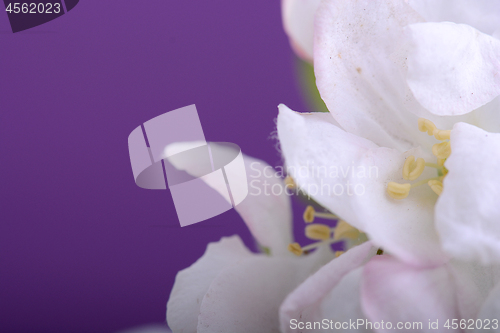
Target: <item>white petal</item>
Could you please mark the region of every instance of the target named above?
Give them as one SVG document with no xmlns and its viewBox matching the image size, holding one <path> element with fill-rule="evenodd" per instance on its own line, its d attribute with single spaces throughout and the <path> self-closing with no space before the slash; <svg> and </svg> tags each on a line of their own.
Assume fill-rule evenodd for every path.
<svg viewBox="0 0 500 333">
<path fill-rule="evenodd" d="M 429 321 L 434 322 L 438 319 L 439 325 L 443 325 L 447 319 L 460 318 L 455 300 L 455 290 L 452 282 L 452 278 L 445 266 L 432 269 L 415 268 L 386 255 L 374 257 L 365 267 L 361 292 L 363 311 L 372 322 L 391 322 L 394 326 L 390 329 L 376 331 L 381 332 L 389 332 L 394 331 L 397 322 L 423 323 L 420 330 L 414 329 L 411 331 L 428 332 L 436 332 L 429 328 Z M 450 328 L 450 332 L 459 332 Z"/>
<path fill-rule="evenodd" d="M 284 28 L 290 39 L 291 44 L 298 56 L 302 57 L 304 59 L 312 62 L 313 58 L 313 43 L 314 21 L 315 14 L 321 0 L 282 0 L 282 13 Z"/>
<path fill-rule="evenodd" d="M 498 284 L 493 291 L 492 291 L 483 305 L 478 315 L 476 323 L 477 325 L 480 321 L 483 325 L 482 328 L 487 328 L 484 325 L 486 322 L 490 323 L 488 331 L 493 333 L 500 332 L 500 328 L 498 316 L 500 312 L 500 284 Z M 484 332 L 486 329 L 477 329 L 476 328 L 476 332 Z"/>
<path fill-rule="evenodd" d="M 491 35 L 495 30 L 500 28 L 500 3 L 496 0 L 453 0 L 452 4 L 449 0 L 408 0 L 409 5 L 425 18 L 426 21 L 433 22 L 441 22 L 446 21 L 450 22 L 467 24 L 483 32 Z"/>
<path fill-rule="evenodd" d="M 241 216 L 254 237 L 260 245 L 269 248 L 273 255 L 290 255 L 286 246 L 292 242 L 292 219 L 291 200 L 285 189 L 285 185 L 279 174 L 264 161 L 243 155 L 248 184 L 248 196 L 234 208 Z M 193 176 L 198 177 L 204 174 L 197 164 L 188 159 L 176 160 L 172 161 L 169 157 L 169 161 L 173 162 L 176 168 L 184 170 Z M 232 147 L 215 143 L 209 143 L 212 151 L 216 150 L 218 155 L 234 155 Z M 166 151 L 181 151 L 185 147 L 198 146 L 198 142 L 190 143 L 179 142 L 168 146 Z M 223 195 L 228 192 L 226 186 L 219 188 L 217 184 L 208 184 Z"/>
<path fill-rule="evenodd" d="M 460 115 L 471 111 L 487 103 L 500 94 L 500 41 L 476 30 L 468 25 L 446 22 L 442 23 L 421 23 L 409 25 L 408 31 L 412 46 L 408 58 L 408 83 L 414 95 L 421 104 L 431 112 L 437 115 Z"/>
<path fill-rule="evenodd" d="M 444 181 L 444 189 L 436 205 L 436 226 L 442 240 L 444 249 L 454 256 L 463 260 L 480 260 L 483 264 L 500 263 L 500 207 L 498 198 L 500 197 L 500 174 L 497 169 L 500 164 L 500 134 L 490 133 L 471 125 L 463 123 L 459 123 L 454 126 L 451 135 L 451 146 L 452 152 L 445 164 L 449 171 Z"/>
<path fill-rule="evenodd" d="M 270 249 L 272 255 L 290 255 L 287 249 L 288 244 L 292 242 L 293 238 L 292 233 L 292 215 L 291 200 L 284 182 L 274 170 L 274 169 L 265 162 L 248 156 L 244 156 L 245 165 L 247 172 L 247 178 L 249 182 L 249 194 L 243 202 L 236 206 L 236 211 L 240 214 L 258 243 Z"/>
<path fill-rule="evenodd" d="M 406 82 L 407 38 L 404 33 L 404 27 L 412 23 L 421 22 L 422 18 L 401 0 L 376 1 L 368 0 L 329 0 L 323 2 L 317 12 L 315 38 L 314 63 L 318 89 L 329 110 L 342 127 L 349 132 L 369 139 L 379 145 L 404 151 L 415 146 L 416 141 L 420 143 L 428 140 L 428 136 L 423 136 L 416 130 L 417 114 L 424 113 L 423 109 L 413 97 Z"/>
<path fill-rule="evenodd" d="M 393 149 L 382 148 L 367 140 L 343 131 L 330 122 L 326 121 L 325 115 L 317 114 L 299 114 L 292 111 L 285 106 L 281 106 L 277 126 L 282 151 L 288 170 L 300 188 L 322 205 L 338 215 L 352 225 L 367 233 L 376 245 L 406 261 L 420 265 L 440 263 L 445 259 L 440 247 L 439 240 L 433 224 L 433 212 L 436 196 L 428 186 L 415 187 L 406 199 L 394 200 L 387 195 L 386 190 L 388 181 L 407 182 L 402 179 L 402 169 L 406 156 L 413 155 L 426 158 L 422 150 L 413 150 L 403 154 Z M 437 176 L 436 171 L 427 168 L 422 175 L 423 179 Z"/>
<path fill-rule="evenodd" d="M 358 324 L 360 320 L 364 320 L 366 324 L 366 316 L 363 312 L 361 302 L 361 286 L 364 267 L 359 267 L 346 275 L 342 279 L 335 288 L 334 288 L 325 296 L 320 308 L 322 318 L 327 318 L 333 322 L 348 323 L 354 322 Z M 374 331 L 365 325 L 350 326 L 344 326 L 345 329 L 347 327 L 349 332 L 372 332 Z M 317 331 L 321 333 L 325 331 Z"/>
<path fill-rule="evenodd" d="M 476 318 L 480 308 L 494 287 L 500 280 L 500 266 L 484 266 L 476 262 L 466 262 L 454 260 L 449 265 L 450 271 L 454 277 L 457 293 L 456 297 L 461 317 L 462 318 Z"/>
<path fill-rule="evenodd" d="M 279 332 L 278 310 L 280 305 L 286 296 L 300 283 L 319 266 L 331 260 L 333 255 L 329 249 L 323 249 L 327 251 L 317 251 L 310 255 L 303 257 L 272 257 L 260 256 L 245 260 L 225 268 L 212 283 L 201 304 L 197 333 L 225 332 L 229 333 L 240 332 Z"/>
<path fill-rule="evenodd" d="M 202 300 L 208 290 L 210 285 L 217 275 L 227 266 L 242 260 L 256 256 L 249 252 L 243 244 L 238 236 L 234 236 L 229 238 L 222 238 L 219 242 L 209 244 L 205 253 L 201 258 L 192 265 L 178 273 L 167 304 L 167 320 L 169 325 L 174 332 L 182 332 L 187 333 L 196 331 L 198 320 L 198 316 Z"/>
<path fill-rule="evenodd" d="M 349 250 L 323 267 L 305 281 L 287 297 L 281 306 L 280 313 L 281 330 L 285 333 L 290 332 L 300 332 L 290 326 L 290 321 L 294 319 L 301 321 L 319 321 L 324 318 L 320 306 L 329 292 L 337 286 L 344 276 L 364 264 L 369 258 L 375 254 L 375 249 L 369 241 Z M 330 301 L 328 299 L 326 304 Z"/>
</svg>

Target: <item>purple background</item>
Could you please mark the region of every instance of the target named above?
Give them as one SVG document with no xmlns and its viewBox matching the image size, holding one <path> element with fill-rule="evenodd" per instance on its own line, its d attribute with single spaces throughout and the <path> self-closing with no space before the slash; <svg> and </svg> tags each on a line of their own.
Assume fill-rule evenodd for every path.
<svg viewBox="0 0 500 333">
<path fill-rule="evenodd" d="M 294 72 L 294 58 L 283 30 L 278 0 L 242 1 L 227 0 L 207 1 L 107 1 L 85 0 L 61 18 L 22 33 L 12 34 L 5 14 L 0 12 L 0 141 L 1 165 L 0 276 L 0 332 L 112 332 L 139 324 L 165 321 L 165 305 L 177 271 L 190 265 L 203 254 L 207 243 L 237 233 L 253 248 L 253 242 L 245 225 L 234 210 L 196 225 L 180 228 L 169 191 L 143 190 L 135 185 L 128 156 L 127 137 L 136 126 L 164 112 L 196 103 L 207 140 L 236 142 L 246 154 L 263 159 L 273 165 L 282 164 L 270 135 L 275 127 L 273 120 L 277 115 L 277 105 L 282 102 L 297 110 L 305 110 Z"/>
</svg>

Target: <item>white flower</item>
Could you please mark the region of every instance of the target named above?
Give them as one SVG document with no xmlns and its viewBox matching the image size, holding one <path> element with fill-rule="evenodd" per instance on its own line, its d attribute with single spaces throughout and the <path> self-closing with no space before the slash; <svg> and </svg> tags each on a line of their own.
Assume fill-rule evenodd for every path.
<svg viewBox="0 0 500 333">
<path fill-rule="evenodd" d="M 463 259 L 480 260 L 485 264 L 500 261 L 500 207 L 495 203 L 499 195 L 500 175 L 495 167 L 500 164 L 500 134 L 492 134 L 466 123 L 457 123 L 451 133 L 451 155 L 445 163 L 448 173 L 444 179 L 442 193 L 439 198 L 430 187 L 425 185 L 412 188 L 407 198 L 400 200 L 393 199 L 387 193 L 388 182 L 411 183 L 403 178 L 403 167 L 408 156 L 422 157 L 427 161 L 432 161 L 431 154 L 418 147 L 406 152 L 379 146 L 364 138 L 348 133 L 335 125 L 333 119 L 327 119 L 328 114 L 298 114 L 281 105 L 278 120 L 278 132 L 284 157 L 294 179 L 298 185 L 306 191 L 314 186 L 321 189 L 328 185 L 328 191 L 310 195 L 318 202 L 354 226 L 368 234 L 374 243 L 405 261 L 418 265 L 430 265 L 443 263 L 449 257 L 441 250 L 443 245 L 447 253 Z M 334 195 L 336 186 L 343 188 L 349 183 L 353 186 L 360 184 L 364 190 L 361 195 L 349 195 L 346 190 L 340 195 Z M 329 177 L 318 171 L 324 166 L 328 171 L 332 166 L 348 171 Z M 424 180 L 438 176 L 434 168 L 426 168 L 420 177 Z M 373 167 L 376 171 L 371 176 L 367 174 Z M 300 172 L 301 168 L 306 168 L 309 172 Z M 360 178 L 358 170 L 364 170 Z"/>
<path fill-rule="evenodd" d="M 313 254 L 297 258 L 286 249 L 292 241 L 292 220 L 290 199 L 286 192 L 276 195 L 269 191 L 265 192 L 265 185 L 269 188 L 275 184 L 284 187 L 283 181 L 274 174 L 264 170 L 271 168 L 264 162 L 244 155 L 249 182 L 253 181 L 252 190 L 247 197 L 236 209 L 260 245 L 269 249 L 271 255 L 251 253 L 238 236 L 223 238 L 218 242 L 209 244 L 204 255 L 192 265 L 178 273 L 167 306 L 167 322 L 174 333 L 205 332 L 279 332 L 279 306 L 287 295 L 311 274 L 335 256 L 328 246 L 321 246 Z M 195 166 L 184 165 L 183 169 L 195 176 Z M 255 190 L 255 186 L 261 189 L 260 196 Z"/>
<path fill-rule="evenodd" d="M 323 332 L 328 330 L 314 329 L 307 329 L 307 323 L 321 322 L 325 318 L 334 323 L 361 323 L 348 331 L 361 332 L 391 332 L 396 330 L 398 325 L 421 323 L 420 326 L 411 326 L 411 330 L 403 327 L 396 331 L 447 332 L 462 332 L 464 327 L 454 326 L 454 318 L 459 325 L 461 320 L 466 323 L 466 327 L 470 327 L 473 319 L 472 328 L 489 323 L 489 331 L 499 332 L 498 312 L 500 308 L 500 266 L 485 267 L 469 263 L 453 262 L 431 268 L 413 267 L 389 255 L 372 256 L 370 250 L 371 244 L 368 242 L 351 249 L 346 253 L 324 266 L 291 293 L 283 303 L 280 310 L 281 329 L 283 333 L 294 332 Z M 438 321 L 438 327 L 429 328 L 429 322 L 434 323 Z M 447 324 L 452 328 L 445 328 Z M 298 322 L 302 322 L 299 328 Z"/>
<path fill-rule="evenodd" d="M 415 265 L 431 266 L 443 264 L 452 256 L 465 260 L 480 260 L 483 264 L 500 263 L 500 205 L 496 204 L 500 195 L 500 173 L 495 170 L 500 161 L 500 134 L 486 132 L 500 132 L 500 99 L 494 97 L 500 93 L 500 41 L 488 35 L 500 25 L 500 19 L 485 19 L 468 13 L 470 1 L 460 1 L 464 6 L 447 6 L 445 1 L 410 1 L 410 5 L 402 0 L 368 1 L 327 0 L 322 3 L 316 14 L 314 64 L 318 88 L 332 115 L 298 114 L 281 105 L 278 120 L 278 133 L 287 166 L 292 168 L 292 175 L 299 187 L 306 189 L 326 183 L 332 188 L 337 185 L 360 184 L 365 191 L 362 195 L 310 194 L 315 200 L 354 226 L 367 233 L 374 243 L 403 261 Z M 323 177 L 311 167 L 376 168 L 378 177 L 361 177 L 350 172 L 334 177 Z M 488 17 L 500 18 L 499 2 L 480 1 L 481 5 L 474 9 L 489 13 Z M 422 17 L 432 20 L 456 18 L 458 23 L 476 24 L 483 32 L 462 24 L 424 22 Z M 411 162 L 416 157 L 438 168 L 423 167 L 423 162 Z M 467 39 L 467 47 L 455 37 L 457 33 Z M 406 174 L 415 169 L 417 180 Z M 306 174 L 297 172 L 301 167 L 310 170 Z M 419 181 L 430 184 L 416 187 Z M 435 5 L 442 11 L 432 11 Z M 446 9 L 453 8 L 453 16 Z M 423 70 L 432 67 L 432 71 Z"/>
</svg>

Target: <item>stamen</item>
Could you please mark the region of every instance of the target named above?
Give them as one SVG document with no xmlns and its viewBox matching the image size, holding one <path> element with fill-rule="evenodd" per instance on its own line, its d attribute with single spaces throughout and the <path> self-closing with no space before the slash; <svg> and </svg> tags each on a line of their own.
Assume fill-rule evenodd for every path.
<svg viewBox="0 0 500 333">
<path fill-rule="evenodd" d="M 438 180 L 441 178 L 439 177 L 435 177 L 433 178 L 425 179 L 420 181 L 413 184 L 411 184 L 411 188 L 412 188 L 426 184 L 430 181 L 433 180 Z"/>
<path fill-rule="evenodd" d="M 443 185 L 441 181 L 439 180 L 430 180 L 428 183 L 428 184 L 433 191 L 437 194 L 439 195 L 442 193 L 443 189 Z"/>
<path fill-rule="evenodd" d="M 335 254 L 335 258 L 337 258 L 341 255 L 345 253 L 345 251 L 336 251 Z"/>
<path fill-rule="evenodd" d="M 327 239 L 329 240 L 325 240 L 313 243 L 306 246 L 302 247 L 297 243 L 292 243 L 288 245 L 288 250 L 294 254 L 298 256 L 303 255 L 301 254 L 306 254 L 311 250 L 316 248 L 324 244 L 332 244 L 337 242 L 337 240 L 331 239 Z"/>
<path fill-rule="evenodd" d="M 436 128 L 435 124 L 431 121 L 427 119 L 423 118 L 419 118 L 418 121 L 418 127 L 421 132 L 427 132 L 429 136 L 433 135 L 433 133 Z"/>
<path fill-rule="evenodd" d="M 340 220 L 334 230 L 334 240 L 339 240 L 345 238 L 351 239 L 354 240 L 358 238 L 360 233 L 359 230 L 355 228 L 346 222 L 342 220 Z"/>
<path fill-rule="evenodd" d="M 313 225 L 308 225 L 305 229 L 305 234 L 307 238 L 315 240 L 326 240 L 330 238 L 331 233 L 331 229 L 328 225 L 320 224 L 311 224 Z"/>
<path fill-rule="evenodd" d="M 296 185 L 292 177 L 288 175 L 285 179 L 284 182 L 286 187 L 290 188 L 291 189 L 292 189 L 296 188 Z"/>
<path fill-rule="evenodd" d="M 288 245 L 288 251 L 289 251 L 298 256 L 302 255 L 303 251 L 303 250 L 300 245 L 301 244 L 296 243 L 292 243 Z"/>
<path fill-rule="evenodd" d="M 310 244 L 306 246 L 302 247 L 302 249 L 304 252 L 316 248 L 321 245 L 324 244 L 332 244 L 337 242 L 337 240 L 331 239 L 327 240 L 321 241 L 314 243 Z"/>
<path fill-rule="evenodd" d="M 443 168 L 443 166 L 435 163 L 427 163 L 426 161 L 425 165 L 426 167 L 430 167 L 438 169 L 438 170 L 442 170 Z"/>
<path fill-rule="evenodd" d="M 435 129 L 433 132 L 434 137 L 438 140 L 450 140 L 451 130 L 443 130 Z"/>
<path fill-rule="evenodd" d="M 403 168 L 403 178 L 406 180 L 415 180 L 421 175 L 424 170 L 426 163 L 425 165 L 425 160 L 422 158 L 418 158 L 415 162 L 415 158 L 413 155 L 408 157 L 405 161 Z"/>
<path fill-rule="evenodd" d="M 445 159 L 449 157 L 451 153 L 451 146 L 450 142 L 446 141 L 441 143 L 435 144 L 433 145 L 432 150 L 433 154 L 440 159 Z"/>
<path fill-rule="evenodd" d="M 410 183 L 401 184 L 394 182 L 389 182 L 387 186 L 387 191 L 388 195 L 394 199 L 400 200 L 406 198 L 409 194 L 412 185 L 408 184 Z"/>
<path fill-rule="evenodd" d="M 303 218 L 306 223 L 311 223 L 314 221 L 315 213 L 314 207 L 310 206 L 307 206 L 306 210 L 304 211 Z"/>
<path fill-rule="evenodd" d="M 385 252 L 380 248 L 379 248 L 376 253 L 376 255 L 381 255 Z"/>
<path fill-rule="evenodd" d="M 313 206 L 307 206 L 306 210 L 304 211 L 303 218 L 306 223 L 311 223 L 313 222 L 315 217 L 316 217 L 333 220 L 338 220 L 339 218 L 337 215 L 329 213 L 316 212 Z"/>
<path fill-rule="evenodd" d="M 418 158 L 415 162 L 415 156 L 409 156 L 405 161 L 403 168 L 403 179 L 412 181 L 417 179 L 422 174 L 425 167 L 431 167 L 436 168 L 439 177 L 422 180 L 413 184 L 405 183 L 402 184 L 394 182 L 389 182 L 387 186 L 387 192 L 390 197 L 398 200 L 406 198 L 412 188 L 425 184 L 428 184 L 434 192 L 440 195 L 443 190 L 443 185 L 442 180 L 447 175 L 448 171 L 444 164 L 446 160 L 451 154 L 451 142 L 443 140 L 450 140 L 451 134 L 451 130 L 439 130 L 432 121 L 422 118 L 418 118 L 418 127 L 421 132 L 426 132 L 430 135 L 434 135 L 435 138 L 444 142 L 433 145 L 432 150 L 433 154 L 437 157 L 437 163 L 426 163 L 422 158 Z"/>
</svg>

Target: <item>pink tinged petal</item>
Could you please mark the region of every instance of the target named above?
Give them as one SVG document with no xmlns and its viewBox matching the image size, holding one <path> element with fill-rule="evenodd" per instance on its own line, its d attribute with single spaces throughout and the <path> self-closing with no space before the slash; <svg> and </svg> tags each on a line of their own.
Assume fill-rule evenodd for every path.
<svg viewBox="0 0 500 333">
<path fill-rule="evenodd" d="M 318 89 L 329 110 L 338 122 L 346 131 L 366 138 L 381 146 L 399 149 L 403 151 L 414 147 L 416 143 L 428 141 L 428 137 L 421 135 L 415 128 L 418 117 L 410 112 L 418 114 L 425 111 L 415 100 L 406 82 L 406 61 L 408 45 L 404 31 L 406 25 L 423 21 L 421 17 L 402 0 L 373 1 L 369 0 L 329 0 L 323 2 L 318 10 L 316 19 L 314 63 Z"/>
<path fill-rule="evenodd" d="M 304 257 L 274 257 L 258 256 L 236 263 L 225 268 L 213 281 L 202 302 L 198 319 L 197 333 L 225 332 L 229 333 L 240 332 L 279 332 L 278 310 L 280 305 L 288 294 L 320 266 L 332 259 L 333 255 L 327 248 Z"/>
<path fill-rule="evenodd" d="M 407 265 L 390 256 L 384 255 L 373 258 L 365 267 L 361 290 L 363 311 L 372 322 L 390 322 L 394 325 L 392 329 L 379 329 L 378 332 L 394 332 L 394 326 L 399 322 L 421 322 L 423 326 L 419 329 L 404 330 L 410 332 L 436 332 L 429 328 L 429 319 L 432 323 L 437 320 L 441 326 L 449 319 L 455 318 L 460 319 L 455 300 L 455 291 L 452 278 L 445 266 L 431 269 L 419 268 Z M 459 331 L 450 329 L 449 332 Z"/>
<path fill-rule="evenodd" d="M 419 13 L 426 21 L 433 22 L 442 22 L 446 21 L 450 22 L 467 24 L 487 34 L 493 34 L 496 30 L 500 28 L 500 3 L 496 0 L 454 0 L 451 5 L 449 0 L 408 0 L 409 5 Z"/>
<path fill-rule="evenodd" d="M 496 333 L 500 332 L 499 316 L 500 312 L 500 284 L 499 283 L 489 295 L 482 307 L 477 317 L 478 321 L 475 323 L 482 322 L 484 328 L 485 328 L 484 323 L 488 322 L 490 323 L 489 327 L 488 332 Z M 476 329 L 476 332 L 482 332 L 487 331 L 484 329 Z"/>
<path fill-rule="evenodd" d="M 321 0 L 282 0 L 282 13 L 284 28 L 289 37 L 291 44 L 298 56 L 299 56 L 305 60 L 312 62 L 313 58 L 313 44 L 314 22 L 315 13 L 320 4 Z"/>
<path fill-rule="evenodd" d="M 196 332 L 198 317 L 202 300 L 208 290 L 211 283 L 222 270 L 227 266 L 252 257 L 255 255 L 248 251 L 238 236 L 233 236 L 228 238 L 222 238 L 218 243 L 210 243 L 207 248 L 205 254 L 192 265 L 178 273 L 167 304 L 167 321 L 169 325 L 174 332 Z"/>
<path fill-rule="evenodd" d="M 235 207 L 254 237 L 260 245 L 269 248 L 272 255 L 292 255 L 287 251 L 287 247 L 292 241 L 292 212 L 289 191 L 278 173 L 264 161 L 243 155 L 248 184 L 248 194 L 244 200 Z M 181 164 L 177 161 L 173 161 L 176 168 L 183 170 L 194 176 L 201 176 L 199 166 L 189 160 L 183 159 Z M 172 152 L 185 150 L 185 146 L 200 146 L 199 142 L 182 142 L 169 145 L 166 151 L 172 156 Z M 221 156 L 225 154 L 234 155 L 232 147 L 214 143 L 210 143 L 211 149 Z M 209 185 L 230 201 L 226 196 L 227 186 L 220 187 L 220 183 L 209 183 Z M 235 181 L 232 186 L 238 185 Z"/>
<path fill-rule="evenodd" d="M 436 205 L 436 227 L 441 237 L 444 249 L 453 256 L 462 260 L 478 260 L 484 264 L 500 263 L 500 207 L 498 198 L 500 197 L 500 173 L 498 169 L 500 162 L 500 134 L 487 132 L 474 126 L 463 123 L 457 123 L 451 133 L 451 155 L 447 160 L 445 164 L 449 172 L 444 181 L 444 189 Z"/>
<path fill-rule="evenodd" d="M 402 170 L 405 158 L 410 155 L 427 157 L 419 148 L 402 154 L 393 149 L 379 147 L 369 140 L 345 132 L 328 120 L 328 115 L 320 114 L 299 114 L 292 111 L 285 106 L 280 106 L 277 128 L 281 146 L 287 168 L 300 188 L 322 205 L 338 215 L 352 225 L 367 233 L 374 243 L 405 261 L 417 265 L 434 265 L 442 262 L 447 258 L 441 249 L 439 239 L 433 223 L 433 209 L 437 197 L 427 185 L 414 188 L 406 199 L 396 200 L 389 197 L 386 192 L 387 183 L 391 181 L 406 183 L 402 176 Z M 427 168 L 421 176 L 422 179 L 436 176 L 437 171 Z"/>
<path fill-rule="evenodd" d="M 352 271 L 361 266 L 366 262 L 375 254 L 376 250 L 370 242 L 365 243 L 353 248 L 324 266 L 302 283 L 299 287 L 289 294 L 281 306 L 280 311 L 281 330 L 285 333 L 290 332 L 299 332 L 300 330 L 294 329 L 290 326 L 291 320 L 306 321 L 321 321 L 324 317 L 321 305 L 324 301 L 326 306 L 330 300 L 324 300 L 334 288 L 340 283 L 344 276 L 348 275 Z"/>
<path fill-rule="evenodd" d="M 408 31 L 412 46 L 408 58 L 408 83 L 414 95 L 421 104 L 433 114 L 444 116 L 449 115 L 461 115 L 469 112 L 489 102 L 500 94 L 500 41 L 467 25 L 446 22 L 442 23 L 421 23 L 410 25 Z"/>
<path fill-rule="evenodd" d="M 476 262 L 466 262 L 454 260 L 449 265 L 450 271 L 454 279 L 456 287 L 456 296 L 461 318 L 476 318 L 482 305 L 497 283 L 500 282 L 500 265 L 490 266 L 484 266 Z"/>
</svg>

